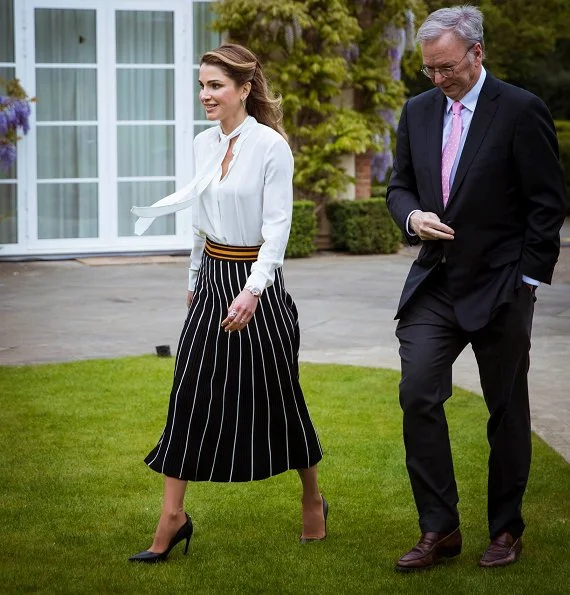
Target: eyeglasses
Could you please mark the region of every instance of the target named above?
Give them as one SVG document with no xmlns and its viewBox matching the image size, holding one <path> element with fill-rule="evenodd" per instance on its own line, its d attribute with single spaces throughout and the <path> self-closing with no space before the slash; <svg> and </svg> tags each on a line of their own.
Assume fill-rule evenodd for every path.
<svg viewBox="0 0 570 595">
<path fill-rule="evenodd" d="M 435 78 L 436 73 L 439 73 L 442 78 L 448 78 L 453 75 L 454 71 L 465 58 L 467 55 L 476 44 L 469 47 L 461 59 L 452 67 L 448 67 L 436 68 L 424 65 L 421 68 L 421 72 L 427 77 L 431 79 Z"/>
</svg>

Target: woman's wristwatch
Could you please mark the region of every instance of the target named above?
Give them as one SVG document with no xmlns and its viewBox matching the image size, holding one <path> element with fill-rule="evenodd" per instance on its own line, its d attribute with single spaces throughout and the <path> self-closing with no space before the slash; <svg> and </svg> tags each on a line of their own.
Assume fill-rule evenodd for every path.
<svg viewBox="0 0 570 595">
<path fill-rule="evenodd" d="M 262 292 L 258 287 L 252 286 L 246 286 L 244 289 L 250 292 L 253 296 L 258 298 L 261 296 Z"/>
</svg>

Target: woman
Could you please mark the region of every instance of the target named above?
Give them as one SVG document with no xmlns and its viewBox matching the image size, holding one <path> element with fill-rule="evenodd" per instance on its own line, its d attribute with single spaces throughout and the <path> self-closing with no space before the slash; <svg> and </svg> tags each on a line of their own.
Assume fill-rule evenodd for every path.
<svg viewBox="0 0 570 595">
<path fill-rule="evenodd" d="M 195 138 L 196 177 L 186 189 L 155 204 L 157 215 L 191 204 L 194 235 L 189 274 L 188 314 L 180 339 L 166 426 L 160 441 L 145 460 L 149 467 L 165 476 L 162 512 L 151 548 L 129 558 L 133 561 L 152 562 L 165 559 L 176 543 L 186 540 L 186 551 L 193 530 L 191 521 L 182 506 L 188 481 L 238 482 L 263 479 L 293 468 L 298 470 L 302 485 L 303 528 L 300 543 L 325 539 L 328 506 L 317 485 L 317 462 L 323 457 L 320 444 L 306 407 L 298 379 L 299 328 L 295 304 L 284 288 L 281 268 L 291 224 L 293 160 L 281 123 L 279 101 L 271 96 L 261 67 L 255 55 L 240 45 L 227 44 L 202 56 L 199 74 L 200 98 L 209 120 L 219 120 L 219 126 L 208 129 Z M 154 217 L 153 207 L 133 212 Z"/>
</svg>

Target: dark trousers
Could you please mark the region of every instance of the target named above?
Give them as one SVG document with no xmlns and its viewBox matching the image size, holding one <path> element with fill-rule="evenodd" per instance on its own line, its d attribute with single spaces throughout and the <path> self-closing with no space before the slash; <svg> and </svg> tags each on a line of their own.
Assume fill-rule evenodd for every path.
<svg viewBox="0 0 570 595">
<path fill-rule="evenodd" d="M 489 413 L 487 432 L 490 449 L 488 469 L 488 521 L 491 540 L 506 530 L 518 538 L 525 528 L 520 509 L 529 474 L 531 455 L 531 435 L 527 375 L 528 371 L 531 329 L 535 298 L 530 289 L 524 286 L 517 290 L 513 301 L 500 306 L 489 323 L 476 332 L 467 332 L 460 327 L 456 319 L 446 281 L 445 268 L 432 275 L 404 310 L 398 324 L 396 334 L 399 340 L 402 371 L 400 386 L 400 402 L 403 412 L 403 426 L 407 467 L 418 512 L 421 531 L 450 532 L 459 525 L 458 498 L 444 406 L 444 402 L 451 394 L 451 365 L 470 342 L 476 358 L 484 397 Z"/>
</svg>

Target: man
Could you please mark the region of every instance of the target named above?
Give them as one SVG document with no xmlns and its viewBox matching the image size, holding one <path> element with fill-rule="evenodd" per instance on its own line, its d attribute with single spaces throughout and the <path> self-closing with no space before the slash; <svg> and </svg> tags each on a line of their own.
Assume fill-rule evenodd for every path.
<svg viewBox="0 0 570 595">
<path fill-rule="evenodd" d="M 418 512 L 422 535 L 418 544 L 397 562 L 397 571 L 421 570 L 460 553 L 462 544 L 457 506 L 458 498 L 443 402 L 451 395 L 451 365 L 469 342 L 476 356 L 482 389 L 489 414 L 487 433 L 490 446 L 488 486 L 488 522 L 491 542 L 479 563 L 484 567 L 504 566 L 518 560 L 522 546 L 523 521 L 521 507 L 530 467 L 531 439 L 527 378 L 531 329 L 536 285 L 550 283 L 559 252 L 559 232 L 565 216 L 566 202 L 553 121 L 544 103 L 532 94 L 493 78 L 483 67 L 483 15 L 476 7 L 443 8 L 431 14 L 417 32 L 424 63 L 422 71 L 436 87 L 408 101 L 403 109 L 398 130 L 396 157 L 387 195 L 388 208 L 410 243 L 424 242 L 405 283 L 396 317 L 402 369 L 400 391 L 407 467 Z"/>
</svg>

